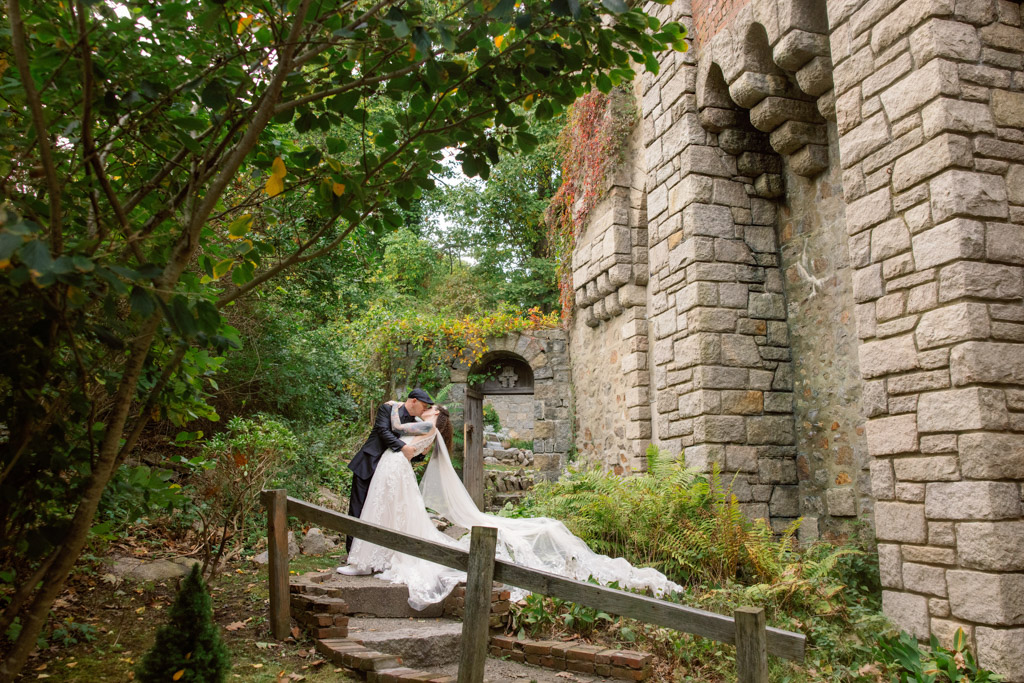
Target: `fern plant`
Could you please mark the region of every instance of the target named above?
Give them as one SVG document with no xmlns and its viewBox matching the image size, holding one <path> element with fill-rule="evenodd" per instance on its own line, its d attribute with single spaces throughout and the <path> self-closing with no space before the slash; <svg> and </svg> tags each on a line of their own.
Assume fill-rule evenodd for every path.
<svg viewBox="0 0 1024 683">
<path fill-rule="evenodd" d="M 572 470 L 557 482 L 541 483 L 519 508 L 505 512 L 512 516 L 546 516 L 561 519 L 597 552 L 625 558 L 636 566 L 653 566 L 680 583 L 720 583 L 729 580 L 766 581 L 779 576 L 794 545 L 795 524 L 778 539 L 764 522 L 748 521 L 717 468 L 707 476 L 686 468 L 679 460 L 666 458 L 654 445 L 648 449 L 648 472 L 636 476 L 622 477 L 594 469 Z"/>
</svg>

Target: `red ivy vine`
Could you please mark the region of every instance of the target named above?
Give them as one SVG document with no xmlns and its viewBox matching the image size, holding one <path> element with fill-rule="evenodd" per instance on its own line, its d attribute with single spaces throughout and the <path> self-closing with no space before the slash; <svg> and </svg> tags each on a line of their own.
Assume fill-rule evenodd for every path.
<svg viewBox="0 0 1024 683">
<path fill-rule="evenodd" d="M 570 109 L 566 126 L 559 135 L 558 150 L 561 160 L 562 184 L 552 199 L 545 216 L 549 231 L 549 240 L 557 260 L 560 296 L 563 320 L 571 317 L 574 303 L 572 276 L 572 255 L 576 239 L 587 223 L 590 213 L 607 192 L 607 178 L 616 165 L 621 162 L 627 141 L 636 123 L 638 116 L 632 92 L 623 88 L 615 88 L 608 94 L 595 90 L 578 100 Z"/>
</svg>

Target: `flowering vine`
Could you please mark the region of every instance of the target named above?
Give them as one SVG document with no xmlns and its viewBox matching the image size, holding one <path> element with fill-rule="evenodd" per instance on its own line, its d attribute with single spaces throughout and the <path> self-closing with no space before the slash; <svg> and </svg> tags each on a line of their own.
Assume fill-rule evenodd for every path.
<svg viewBox="0 0 1024 683">
<path fill-rule="evenodd" d="M 401 376 L 406 370 L 396 366 L 396 361 L 408 355 L 408 350 L 416 350 L 418 357 L 417 367 L 412 370 L 425 385 L 444 385 L 447 381 L 447 369 L 458 361 L 470 367 L 488 351 L 487 340 L 511 333 L 557 327 L 560 322 L 558 312 L 543 314 L 538 307 L 524 312 L 509 306 L 502 306 L 487 315 L 477 316 L 451 317 L 428 311 L 409 311 L 381 302 L 373 306 L 356 321 L 340 324 L 339 331 L 356 358 L 362 359 L 363 365 L 343 387 L 360 402 L 371 402 L 380 398 L 376 394 L 397 374 L 399 379 L 410 379 Z"/>
<path fill-rule="evenodd" d="M 618 86 L 606 94 L 596 90 L 581 98 L 570 108 L 567 124 L 559 136 L 558 147 L 562 162 L 562 184 L 550 203 L 545 216 L 550 235 L 549 240 L 557 260 L 560 296 L 563 319 L 571 317 L 574 303 L 571 262 L 576 239 L 586 224 L 592 210 L 607 193 L 607 177 L 622 159 L 628 139 L 638 119 L 638 115 L 632 92 Z"/>
</svg>

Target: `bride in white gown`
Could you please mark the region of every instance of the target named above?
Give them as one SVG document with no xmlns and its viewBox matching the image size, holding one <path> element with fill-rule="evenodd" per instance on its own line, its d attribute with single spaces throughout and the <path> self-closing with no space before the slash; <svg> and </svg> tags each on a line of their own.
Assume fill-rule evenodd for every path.
<svg viewBox="0 0 1024 683">
<path fill-rule="evenodd" d="M 400 452 L 389 450 L 382 454 L 370 484 L 360 520 L 465 550 L 469 548 L 469 535 L 457 541 L 436 529 L 428 513 L 428 507 L 460 527 L 486 526 L 497 528 L 497 557 L 520 565 L 584 581 L 592 577 L 602 584 L 617 582 L 623 589 L 648 589 L 658 596 L 682 589 L 654 568 L 635 568 L 622 558 L 611 558 L 594 552 L 558 520 L 547 518 L 505 518 L 480 512 L 452 466 L 448 452 L 452 429 L 446 410 L 435 408 L 423 414 L 423 421 L 403 424 L 398 419 L 398 402 L 392 405 L 392 427 L 416 452 L 408 458 Z M 409 604 L 418 611 L 443 600 L 459 582 L 465 581 L 465 573 L 369 543 L 356 538 L 348 557 L 348 565 L 337 570 L 344 574 L 379 573 L 379 578 L 407 585 L 409 592 Z M 433 446 L 434 450 L 421 483 L 418 487 L 410 459 Z M 525 591 L 514 591 L 513 598 L 521 597 Z"/>
</svg>

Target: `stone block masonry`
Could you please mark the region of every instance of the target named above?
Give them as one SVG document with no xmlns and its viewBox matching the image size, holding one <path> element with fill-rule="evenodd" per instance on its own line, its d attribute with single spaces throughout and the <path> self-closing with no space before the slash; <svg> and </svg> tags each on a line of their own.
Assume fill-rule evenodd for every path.
<svg viewBox="0 0 1024 683">
<path fill-rule="evenodd" d="M 982 664 L 1014 683 L 1024 683 L 1024 610 L 1020 603 L 1024 555 L 1024 228 L 1024 28 L 1020 2 L 1005 0 L 693 0 L 646 8 L 663 20 L 679 20 L 691 28 L 692 51 L 662 55 L 661 70 L 638 83 L 642 127 L 600 219 L 586 228 L 579 242 L 577 296 L 591 311 L 569 331 L 576 393 L 577 447 L 610 466 L 641 470 L 639 454 L 647 439 L 701 469 L 721 468 L 749 515 L 769 517 L 776 529 L 803 515 L 805 539 L 842 536 L 856 517 L 873 519 L 882 571 L 884 610 L 897 624 L 918 636 L 946 639 L 963 626 Z"/>
<path fill-rule="evenodd" d="M 484 367 L 493 359 L 507 359 L 528 364 L 533 375 L 533 394 L 489 395 L 486 400 L 496 402 L 520 438 L 533 440 L 534 464 L 540 477 L 546 479 L 556 478 L 566 465 L 572 444 L 571 394 L 568 344 L 565 331 L 560 328 L 509 334 L 503 337 L 486 340 L 488 350 L 475 366 Z M 452 383 L 447 402 L 452 410 L 454 428 L 459 432 L 463 429 L 463 418 L 461 410 L 465 400 L 471 368 L 462 362 L 450 369 Z"/>
<path fill-rule="evenodd" d="M 1015 539 L 1022 527 L 1021 472 L 1016 454 L 1024 426 L 1018 395 L 1024 376 L 1023 260 L 1018 252 L 1024 228 L 1024 198 L 1013 191 L 1024 156 L 1024 121 L 1020 117 L 1024 40 L 1020 4 L 1000 1 L 915 0 L 910 2 L 828 2 L 835 97 L 851 252 L 864 254 L 854 261 L 861 372 L 873 398 L 865 410 L 880 554 L 884 547 L 885 610 L 900 626 L 922 637 L 931 632 L 948 639 L 959 624 L 971 638 L 983 664 L 1014 681 L 1024 680 L 1020 657 L 1007 645 L 1024 639 L 1024 609 L 1018 604 L 1024 568 L 1024 542 Z M 860 253 L 854 245 L 871 245 Z"/>
</svg>

